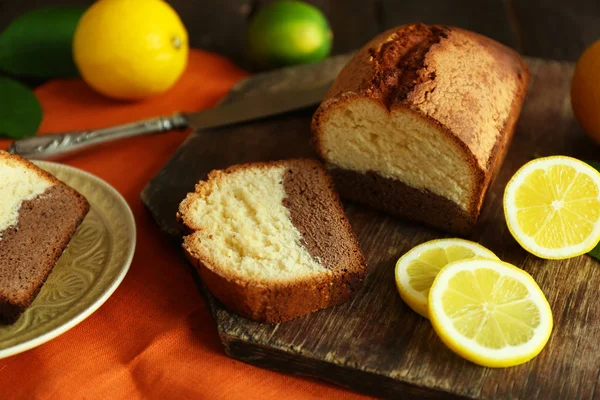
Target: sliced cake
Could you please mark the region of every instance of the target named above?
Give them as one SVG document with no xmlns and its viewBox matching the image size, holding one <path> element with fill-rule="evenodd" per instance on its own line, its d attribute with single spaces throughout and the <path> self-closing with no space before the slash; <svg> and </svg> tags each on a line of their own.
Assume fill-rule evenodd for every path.
<svg viewBox="0 0 600 400">
<path fill-rule="evenodd" d="M 48 173 L 21 157 L 0 150 L 0 323 L 7 324 L 15 322 L 35 298 L 70 240 L 76 229 L 88 212 L 89 206 L 85 198 L 74 190 Z"/>
<path fill-rule="evenodd" d="M 250 319 L 275 323 L 295 318 L 317 310 L 345 302 L 358 290 L 366 271 L 366 264 L 329 176 L 318 161 L 306 159 L 241 165 L 209 173 L 207 181 L 200 181 L 179 207 L 178 219 L 192 232 L 183 239 L 183 246 L 189 258 L 197 268 L 207 288 L 229 308 Z"/>
<path fill-rule="evenodd" d="M 395 28 L 381 34 L 365 45 L 341 72 L 313 118 L 313 128 L 319 153 L 332 175 L 341 196 L 395 215 L 419 221 L 455 233 L 465 233 L 470 230 L 478 218 L 486 192 L 494 174 L 502 163 L 524 100 L 529 76 L 527 67 L 515 51 L 479 34 L 448 26 L 413 24 Z"/>
</svg>

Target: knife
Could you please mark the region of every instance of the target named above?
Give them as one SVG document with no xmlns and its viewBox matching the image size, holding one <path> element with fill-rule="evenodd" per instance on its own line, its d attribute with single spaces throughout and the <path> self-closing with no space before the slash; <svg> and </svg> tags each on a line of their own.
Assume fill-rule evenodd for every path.
<svg viewBox="0 0 600 400">
<path fill-rule="evenodd" d="M 170 116 L 157 117 L 127 124 L 92 130 L 40 135 L 14 141 L 9 147 L 8 152 L 32 159 L 55 159 L 68 154 L 83 150 L 98 144 L 128 137 L 190 128 L 196 130 L 203 130 L 230 125 L 275 115 L 317 104 L 324 98 L 332 80 L 324 80 L 311 87 L 297 88 L 257 94 L 236 102 L 222 105 L 211 109 L 190 113 L 177 113 Z"/>
</svg>

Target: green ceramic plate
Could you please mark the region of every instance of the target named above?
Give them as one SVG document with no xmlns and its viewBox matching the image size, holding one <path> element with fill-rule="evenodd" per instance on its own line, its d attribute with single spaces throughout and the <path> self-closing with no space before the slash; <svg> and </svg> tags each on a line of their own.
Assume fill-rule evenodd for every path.
<svg viewBox="0 0 600 400">
<path fill-rule="evenodd" d="M 47 280 L 36 299 L 15 324 L 8 326 L 0 325 L 0 358 L 7 357 L 32 348 L 46 342 L 67 331 L 89 316 L 105 302 L 120 284 L 129 268 L 135 250 L 136 236 L 135 223 L 131 210 L 120 194 L 105 182 L 90 174 L 75 168 L 55 163 L 36 161 L 37 165 L 53 174 L 59 179 L 73 187 L 86 197 L 91 205 L 90 210 Z"/>
</svg>

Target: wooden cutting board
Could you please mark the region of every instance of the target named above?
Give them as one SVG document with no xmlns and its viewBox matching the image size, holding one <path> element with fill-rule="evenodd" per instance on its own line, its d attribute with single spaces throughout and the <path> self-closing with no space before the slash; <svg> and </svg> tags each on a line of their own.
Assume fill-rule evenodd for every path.
<svg viewBox="0 0 600 400">
<path fill-rule="evenodd" d="M 504 185 L 520 166 L 535 157 L 562 154 L 584 159 L 600 159 L 599 148 L 586 137 L 572 117 L 569 96 L 570 81 L 573 68 L 572 64 L 530 59 L 532 78 L 524 108 L 505 163 L 487 196 L 483 212 L 475 231 L 468 238 L 486 245 L 502 259 L 521 267 L 533 276 L 548 298 L 554 315 L 555 327 L 548 344 L 541 354 L 529 363 L 508 369 L 486 369 L 465 361 L 447 349 L 437 337 L 428 321 L 410 310 L 401 300 L 395 288 L 394 269 L 396 260 L 413 246 L 428 240 L 445 236 L 442 232 L 399 220 L 362 207 L 346 203 L 346 211 L 369 263 L 368 276 L 362 289 L 351 302 L 276 326 L 252 322 L 229 311 L 200 284 L 214 316 L 225 351 L 230 356 L 265 368 L 317 377 L 376 396 L 399 398 L 491 398 L 550 399 L 600 398 L 600 335 L 600 263 L 587 255 L 564 261 L 545 261 L 528 254 L 512 238 L 505 224 L 502 207 Z M 177 205 L 198 179 L 203 179 L 210 170 L 248 161 L 271 160 L 315 155 L 310 143 L 310 119 L 314 108 L 226 129 L 192 134 L 164 168 L 145 188 L 141 198 L 164 231 L 176 237 L 179 233 L 175 218 Z M 246 96 L 259 96 L 263 89 L 273 90 L 286 85 L 286 79 L 303 84 L 301 75 L 293 74 L 282 80 L 263 79 L 245 84 L 233 91 L 227 102 Z M 331 73 L 346 60 L 339 61 L 320 70 Z"/>
</svg>

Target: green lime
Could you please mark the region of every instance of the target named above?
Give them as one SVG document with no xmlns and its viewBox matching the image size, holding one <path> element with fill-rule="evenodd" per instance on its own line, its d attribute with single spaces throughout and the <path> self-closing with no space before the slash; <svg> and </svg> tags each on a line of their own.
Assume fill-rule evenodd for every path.
<svg viewBox="0 0 600 400">
<path fill-rule="evenodd" d="M 248 44 L 250 57 L 255 64 L 262 68 L 269 68 L 316 62 L 327 57 L 331 49 L 333 35 L 327 20 L 321 11 L 312 5 L 299 1 L 279 1 L 261 8 L 255 15 L 250 23 L 248 33 Z"/>
</svg>

